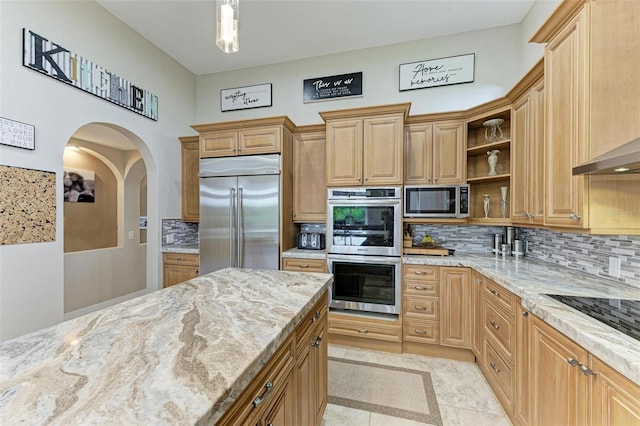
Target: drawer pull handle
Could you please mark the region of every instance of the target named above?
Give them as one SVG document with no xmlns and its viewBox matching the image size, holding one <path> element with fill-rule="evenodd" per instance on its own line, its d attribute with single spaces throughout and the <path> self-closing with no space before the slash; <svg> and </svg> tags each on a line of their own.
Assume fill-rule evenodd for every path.
<svg viewBox="0 0 640 426">
<path fill-rule="evenodd" d="M 493 372 L 499 373 L 500 371 L 500 370 L 492 360 L 490 363 L 491 368 L 495 371 Z"/>
<path fill-rule="evenodd" d="M 253 401 L 253 407 L 257 407 L 263 403 L 270 395 L 273 389 L 273 383 L 272 381 L 268 381 L 264 386 L 265 390 L 261 396 L 257 396 Z"/>
<path fill-rule="evenodd" d="M 497 297 L 500 297 L 499 291 L 498 293 L 495 289 L 494 291 L 494 289 L 490 289 L 490 293 Z"/>
<path fill-rule="evenodd" d="M 368 333 L 368 330 L 366 329 L 357 329 L 357 332 L 360 333 Z"/>
<path fill-rule="evenodd" d="M 311 320 L 313 322 L 314 322 L 319 319 L 321 315 L 321 311 L 319 309 L 313 316 Z"/>
<path fill-rule="evenodd" d="M 426 271 L 415 271 L 415 274 L 418 275 L 426 275 Z"/>
<path fill-rule="evenodd" d="M 522 317 L 527 318 L 529 314 L 527 313 L 529 312 L 523 311 L 522 312 Z"/>
<path fill-rule="evenodd" d="M 581 372 L 586 376 L 594 376 L 598 374 L 585 365 L 581 365 L 580 368 Z"/>
<path fill-rule="evenodd" d="M 415 308 L 417 310 L 425 310 L 428 309 L 424 306 L 416 305 Z"/>
<path fill-rule="evenodd" d="M 500 325 L 495 322 L 497 321 L 491 320 L 490 319 L 490 323 L 496 330 L 500 329 Z"/>
<path fill-rule="evenodd" d="M 186 259 L 184 257 L 180 257 L 176 259 L 179 261 L 183 261 Z"/>
<path fill-rule="evenodd" d="M 418 334 L 422 334 L 422 335 L 426 334 L 426 331 L 425 330 L 415 329 L 415 333 Z"/>
<path fill-rule="evenodd" d="M 414 286 L 414 289 L 419 290 L 426 290 L 426 288 L 421 286 Z"/>
<path fill-rule="evenodd" d="M 572 358 L 568 358 L 567 361 L 572 367 L 574 367 L 578 365 L 579 363 L 578 361 Z"/>
<path fill-rule="evenodd" d="M 476 281 L 479 285 L 480 284 L 482 283 L 482 279 L 477 278 Z"/>
<path fill-rule="evenodd" d="M 315 339 L 314 343 L 311 344 L 312 347 L 317 347 L 319 346 L 322 339 L 322 337 L 321 336 L 317 336 Z"/>
<path fill-rule="evenodd" d="M 302 268 L 307 268 L 310 266 L 307 264 L 300 264 L 299 267 Z"/>
</svg>

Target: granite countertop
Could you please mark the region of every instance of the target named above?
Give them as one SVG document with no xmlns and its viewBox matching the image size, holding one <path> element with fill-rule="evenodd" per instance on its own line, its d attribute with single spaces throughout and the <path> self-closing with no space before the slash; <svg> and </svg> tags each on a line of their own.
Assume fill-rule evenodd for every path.
<svg viewBox="0 0 640 426">
<path fill-rule="evenodd" d="M 0 419 L 11 419 L 11 423 L 79 425 L 92 424 L 212 424 L 219 418 L 323 294 L 332 280 L 329 274 L 234 269 L 228 268 L 161 290 L 122 303 L 0 344 Z"/>
<path fill-rule="evenodd" d="M 611 280 L 597 277 L 538 260 L 526 258 L 501 257 L 492 255 L 465 254 L 456 252 L 455 256 L 443 257 L 413 256 L 403 256 L 403 264 L 414 264 L 471 267 L 520 297 L 522 306 L 573 340 L 618 371 L 636 384 L 640 385 L 640 342 L 633 338 L 563 304 L 543 294 L 576 295 L 590 297 L 615 298 L 640 300 L 640 289 L 624 285 Z"/>
<path fill-rule="evenodd" d="M 326 250 L 314 250 L 293 248 L 283 252 L 282 255 L 283 258 L 296 258 L 313 259 L 317 259 L 322 260 L 326 259 Z"/>
<path fill-rule="evenodd" d="M 199 244 L 195 243 L 196 244 L 172 244 L 162 245 L 161 251 L 164 253 L 176 253 L 195 254 L 199 254 Z"/>
</svg>

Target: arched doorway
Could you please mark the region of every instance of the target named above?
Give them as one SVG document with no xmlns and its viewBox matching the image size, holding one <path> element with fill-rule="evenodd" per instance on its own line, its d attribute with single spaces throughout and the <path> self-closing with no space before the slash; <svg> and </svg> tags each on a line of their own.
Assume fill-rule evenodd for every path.
<svg viewBox="0 0 640 426">
<path fill-rule="evenodd" d="M 142 152 L 137 148 L 143 142 L 125 129 L 106 123 L 91 123 L 81 127 L 70 137 L 62 160 L 65 173 L 65 192 L 64 213 L 64 311 L 66 320 L 137 296 L 153 289 L 147 281 L 147 230 L 149 222 L 147 215 L 147 169 Z M 83 174 L 93 179 L 93 188 L 85 182 L 86 192 L 93 192 L 88 202 L 73 202 L 79 197 L 69 188 L 74 186 L 76 192 L 83 190 L 72 179 Z"/>
</svg>

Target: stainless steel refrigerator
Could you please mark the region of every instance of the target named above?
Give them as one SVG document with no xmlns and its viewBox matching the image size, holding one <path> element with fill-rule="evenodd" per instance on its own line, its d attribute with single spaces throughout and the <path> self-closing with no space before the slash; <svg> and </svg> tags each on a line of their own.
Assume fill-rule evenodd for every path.
<svg viewBox="0 0 640 426">
<path fill-rule="evenodd" d="M 279 245 L 280 179 L 281 165 L 280 154 L 256 156 L 211 158 L 200 159 L 200 220 L 199 224 L 200 252 L 200 270 L 203 275 L 225 267 L 257 268 L 275 270 L 279 269 Z"/>
</svg>

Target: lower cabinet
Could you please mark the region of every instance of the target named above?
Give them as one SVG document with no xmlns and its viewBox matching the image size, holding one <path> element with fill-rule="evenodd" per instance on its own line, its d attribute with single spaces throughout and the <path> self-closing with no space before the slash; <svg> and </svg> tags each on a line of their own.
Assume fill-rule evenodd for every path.
<svg viewBox="0 0 640 426">
<path fill-rule="evenodd" d="M 468 268 L 452 267 L 440 267 L 440 302 L 442 309 L 442 313 L 440 323 L 440 345 L 469 349 L 471 348 L 471 311 L 469 307 L 471 304 L 471 270 Z"/>
<path fill-rule="evenodd" d="M 317 272 L 326 273 L 327 269 L 326 259 L 317 259 L 295 258 L 282 258 L 282 270 L 288 271 L 301 272 Z"/>
<path fill-rule="evenodd" d="M 315 426 L 321 424 L 327 401 L 327 341 L 326 337 L 328 308 L 328 298 L 325 294 L 255 377 L 216 424 L 222 426 L 230 425 L 273 426 Z"/>
<path fill-rule="evenodd" d="M 169 253 L 163 253 L 163 287 L 168 287 L 188 280 L 199 276 L 199 254 Z"/>
</svg>

